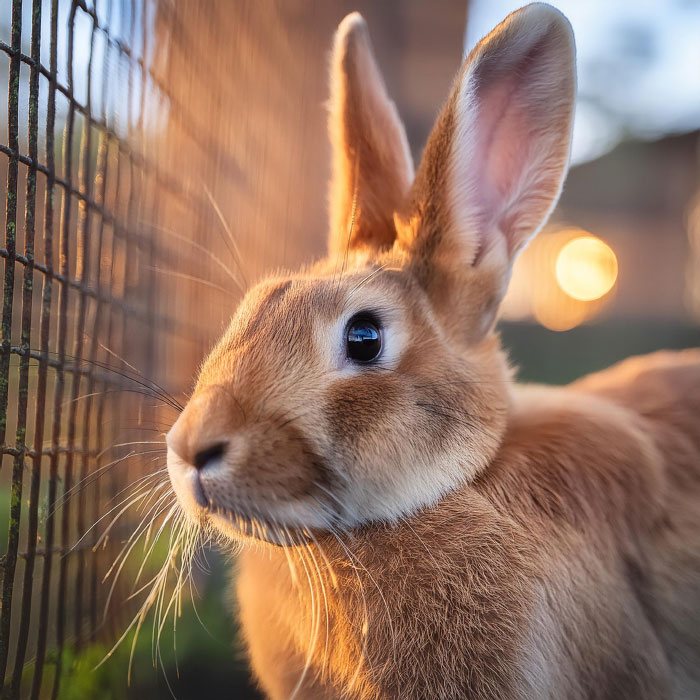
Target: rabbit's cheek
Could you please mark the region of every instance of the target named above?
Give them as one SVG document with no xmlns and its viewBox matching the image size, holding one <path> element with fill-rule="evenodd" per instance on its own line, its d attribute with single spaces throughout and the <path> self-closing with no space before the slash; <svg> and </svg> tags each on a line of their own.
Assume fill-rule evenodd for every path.
<svg viewBox="0 0 700 700">
<path fill-rule="evenodd" d="M 402 393 L 394 377 L 374 374 L 360 375 L 337 381 L 330 389 L 325 409 L 326 418 L 328 422 L 333 442 L 344 451 L 343 447 L 351 447 L 354 452 L 360 442 L 385 433 L 392 423 L 392 419 L 401 407 Z"/>
</svg>

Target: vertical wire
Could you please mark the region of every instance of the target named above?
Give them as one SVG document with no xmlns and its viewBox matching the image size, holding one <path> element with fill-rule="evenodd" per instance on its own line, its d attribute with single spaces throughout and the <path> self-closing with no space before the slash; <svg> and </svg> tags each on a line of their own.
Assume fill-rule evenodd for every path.
<svg viewBox="0 0 700 700">
<path fill-rule="evenodd" d="M 92 98 L 92 69 L 95 34 L 95 21 L 91 17 L 91 28 L 87 70 L 87 88 L 85 117 L 82 124 L 81 145 L 81 160 L 79 170 L 79 189 L 83 196 L 78 202 L 78 218 L 76 226 L 77 240 L 77 259 L 76 278 L 80 286 L 77 317 L 75 324 L 73 354 L 78 362 L 82 362 L 83 343 L 85 332 L 85 322 L 89 298 L 86 293 L 90 272 L 90 216 L 88 204 L 91 200 L 92 186 L 91 166 Z M 77 563 L 75 569 L 74 592 L 73 631 L 76 649 L 80 648 L 82 641 L 83 605 L 83 589 L 85 558 L 84 550 L 81 546 L 76 553 Z M 88 403 L 79 401 L 83 373 L 73 380 L 68 425 L 68 448 L 67 463 L 72 462 L 75 448 L 78 409 L 81 404 L 86 418 L 89 416 Z M 82 486 L 77 494 L 76 533 L 77 539 L 83 536 L 85 525 L 86 491 Z M 87 464 L 90 457 L 88 432 L 81 435 L 83 447 L 77 483 L 83 484 L 87 474 Z M 88 377 L 93 373 L 93 365 L 89 363 L 86 373 Z"/>
<path fill-rule="evenodd" d="M 147 77 L 150 66 L 148 62 L 148 18 L 147 14 L 148 6 L 148 0 L 141 0 L 141 89 L 138 124 L 139 144 L 141 152 L 147 152 L 147 142 L 145 113 L 146 107 L 146 95 L 148 87 Z M 146 316 L 151 329 L 157 329 L 158 317 L 156 307 L 157 300 L 156 255 L 156 239 L 151 228 L 152 233 L 148 236 L 146 254 L 148 258 L 145 271 L 146 279 L 146 297 L 147 301 Z M 155 330 L 148 334 L 144 335 L 146 342 L 144 362 L 144 371 L 146 376 L 152 378 L 156 370 L 156 359 L 157 343 L 160 336 Z M 160 201 L 158 185 L 152 173 L 149 184 L 151 193 L 150 198 L 150 216 L 153 222 L 157 222 L 159 218 L 159 205 Z M 146 406 L 144 412 L 145 420 L 156 423 L 158 413 L 156 408 Z M 157 377 L 158 382 L 162 381 L 164 377 Z M 144 172 L 144 178 L 150 176 Z M 142 398 L 142 406 L 146 403 Z M 140 217 L 141 221 L 146 217 Z"/>
<path fill-rule="evenodd" d="M 7 425 L 8 392 L 15 272 L 19 140 L 19 96 L 21 33 L 21 0 L 13 0 L 12 7 L 11 42 L 13 52 L 10 59 L 8 86 L 8 145 L 11 151 L 9 159 L 7 177 L 5 246 L 8 255 L 5 261 L 5 270 L 2 321 L 2 354 L 0 358 L 0 444 L 4 445 Z M 4 685 L 4 678 L 8 660 L 11 625 L 13 586 L 17 557 L 21 508 L 23 452 L 14 459 L 10 497 L 10 510 L 7 552 L 5 556 L 2 591 L 2 615 L 0 619 L 0 690 Z"/>
<path fill-rule="evenodd" d="M 28 261 L 24 271 L 23 285 L 21 347 L 23 352 L 20 365 L 19 395 L 17 419 L 17 444 L 23 465 L 26 448 L 26 434 L 32 318 L 34 267 L 34 252 L 36 217 L 36 191 L 38 152 L 38 108 L 41 35 L 41 0 L 33 0 L 32 13 L 31 55 L 34 61 L 30 70 L 30 84 L 28 126 L 29 138 L 28 145 L 31 164 L 27 175 L 25 213 L 25 256 Z M 22 597 L 19 634 L 16 646 L 14 669 L 10 696 L 19 697 L 20 686 L 30 626 L 33 580 L 38 529 L 38 508 L 41 472 L 42 452 L 41 443 L 34 454 L 31 473 L 27 536 L 27 548 L 22 589 Z M 38 400 L 35 404 L 35 410 L 39 410 Z M 35 414 L 35 425 L 39 415 Z"/>
<path fill-rule="evenodd" d="M 97 247 L 95 259 L 97 266 L 96 270 L 95 287 L 99 291 L 102 285 L 102 266 L 101 262 L 105 232 L 105 220 L 109 154 L 109 137 L 105 128 L 100 130 L 96 172 L 96 202 L 100 212 L 98 229 L 96 233 Z M 102 382 L 102 391 L 96 398 L 96 402 L 94 426 L 90 426 L 88 418 L 91 409 L 92 399 L 91 395 L 97 390 L 98 384 L 91 373 L 88 378 L 88 405 L 85 416 L 84 435 L 92 434 L 94 427 L 95 443 L 99 452 L 94 466 L 99 474 L 104 434 L 102 423 L 104 411 L 106 383 Z M 95 638 L 97 627 L 98 577 L 100 553 L 93 548 L 93 554 L 90 558 L 88 608 L 89 627 L 91 639 Z M 90 367 L 97 358 L 98 344 L 103 314 L 103 305 L 99 295 L 94 303 L 95 316 L 92 340 L 89 353 Z M 109 69 L 109 43 L 106 36 L 102 72 L 101 118 L 106 128 L 106 121 Z M 88 523 L 96 523 L 99 516 L 102 477 L 94 480 L 94 494 L 90 502 L 92 506 L 88 519 Z M 98 533 L 93 529 L 92 541 L 93 545 L 97 541 Z M 95 7 L 95 21 L 97 21 L 97 12 Z"/>
<path fill-rule="evenodd" d="M 108 293 L 110 299 L 116 299 L 114 282 L 115 276 L 114 265 L 116 258 L 118 228 L 119 224 L 118 207 L 122 174 L 119 144 L 116 143 L 115 165 L 113 169 L 114 190 L 111 204 L 112 218 L 112 229 L 109 248 L 105 256 L 111 263 L 111 272 L 108 276 Z M 119 415 L 120 398 L 118 393 L 110 400 L 108 405 L 104 396 L 100 397 L 100 402 L 97 418 L 97 426 L 99 445 L 103 444 L 103 429 L 107 408 L 111 409 L 110 416 L 112 421 Z M 113 349 L 115 318 L 116 311 L 111 307 L 107 313 L 106 346 Z M 105 491 L 115 495 L 120 492 L 120 483 L 119 474 L 110 469 L 109 476 L 110 482 Z M 106 58 L 103 92 L 103 117 L 106 128 L 108 128 L 107 107 L 108 83 L 106 74 L 109 62 Z M 106 26 L 107 36 L 114 22 L 116 3 L 108 3 Z M 114 628 L 109 632 L 114 636 L 118 636 L 120 620 L 120 607 L 117 607 L 116 612 L 111 618 Z M 108 136 L 105 141 L 106 152 L 105 157 L 108 164 L 110 155 L 110 140 Z M 108 208 L 106 181 L 106 177 L 103 190 L 104 194 L 103 207 Z M 116 70 L 118 78 L 120 55 L 116 49 Z M 112 43 L 108 42 L 106 48 L 107 56 L 112 50 Z M 117 432 L 113 422 L 112 422 L 112 436 Z M 113 131 L 116 132 L 116 127 L 113 123 Z M 95 579 L 93 584 L 96 588 L 97 583 Z M 105 174 L 108 167 L 105 163 Z"/>
<path fill-rule="evenodd" d="M 126 236 L 126 227 L 121 227 L 120 202 L 123 198 L 124 182 L 124 168 L 122 164 L 122 155 L 116 135 L 114 139 L 115 169 L 114 179 L 115 183 L 112 206 L 113 222 L 110 251 L 108 257 L 112 265 L 109 279 L 111 300 L 118 300 L 115 282 L 119 273 L 116 269 L 116 264 L 119 260 L 118 249 L 123 244 L 119 240 L 121 236 Z M 116 350 L 118 355 L 123 356 L 121 345 L 117 350 L 117 338 L 122 337 L 119 333 L 117 314 L 124 318 L 124 310 L 118 306 L 110 310 L 107 332 L 107 347 Z M 120 493 L 124 487 L 124 479 L 120 469 L 110 470 L 110 478 L 109 492 L 115 494 Z M 119 28 L 123 32 L 124 20 L 123 3 L 110 3 L 110 26 L 114 26 L 116 16 L 119 11 Z M 110 401 L 111 418 L 118 421 L 121 414 L 122 398 L 118 392 Z M 116 80 L 121 79 L 122 44 L 115 44 L 116 70 Z M 116 585 L 114 599 L 121 602 L 125 597 L 123 581 L 120 576 Z M 114 625 L 119 628 L 122 617 L 122 606 L 115 606 Z M 121 270 L 122 278 L 122 300 L 124 300 L 124 288 L 126 284 L 126 266 Z M 112 132 L 118 134 L 117 114 L 112 112 L 113 123 Z M 119 425 L 113 423 L 113 434 L 117 433 Z M 128 258 L 128 249 L 122 257 L 125 262 Z"/>
<path fill-rule="evenodd" d="M 73 72 L 75 15 L 79 4 L 74 0 L 71 6 L 68 27 L 67 63 L 67 81 L 70 98 L 63 139 L 63 157 L 64 179 L 69 185 L 63 190 L 60 230 L 59 256 L 60 270 L 64 280 L 69 280 L 69 268 L 71 193 L 73 186 L 72 159 L 72 149 L 75 121 L 74 79 Z M 58 602 L 56 618 L 56 667 L 51 700 L 57 698 L 60 682 L 65 636 L 65 613 L 67 561 L 65 555 L 70 541 L 70 503 L 69 496 L 72 485 L 72 456 L 69 450 L 64 459 L 63 492 L 61 515 L 61 537 L 58 585 Z M 65 387 L 65 363 L 68 322 L 68 306 L 70 286 L 64 281 L 59 287 L 58 316 L 58 356 L 59 362 L 54 397 L 52 443 L 52 460 L 58 458 L 61 426 L 63 395 Z M 79 382 L 79 376 L 74 373 L 73 382 Z"/>
<path fill-rule="evenodd" d="M 146 151 L 145 104 L 146 98 L 148 69 L 147 64 L 148 47 L 147 14 L 148 0 L 141 0 L 142 6 L 142 77 L 141 100 L 139 115 L 139 127 L 142 151 Z M 156 258 L 156 236 L 152 233 L 148 238 L 148 251 L 149 261 L 148 265 L 147 300 L 147 316 L 151 328 L 156 328 L 157 318 L 156 305 L 157 301 Z M 149 336 L 146 361 L 144 369 L 146 377 L 152 377 L 155 371 L 156 359 L 156 341 L 157 335 Z M 158 221 L 159 205 L 158 187 L 156 182 L 152 182 L 153 191 L 152 200 L 153 222 Z M 163 380 L 159 376 L 158 381 Z M 152 415 L 155 419 L 155 411 Z"/>
<path fill-rule="evenodd" d="M 126 303 L 134 295 L 139 296 L 138 277 L 141 260 L 140 242 L 134 235 L 140 217 L 138 211 L 141 204 L 142 189 L 139 185 L 137 166 L 133 157 L 127 157 L 124 169 L 128 172 L 128 194 L 126 198 L 125 224 L 123 245 L 125 245 L 123 298 Z M 133 137 L 132 121 L 134 110 L 134 61 L 132 60 L 136 36 L 135 15 L 135 0 L 122 3 L 120 26 L 126 37 L 126 18 L 128 5 L 128 37 L 126 41 L 129 50 L 125 53 L 127 69 L 126 83 L 127 93 L 126 99 L 125 132 L 127 140 Z M 129 341 L 129 320 L 128 315 L 121 313 L 119 355 L 125 359 L 133 347 Z M 132 460 L 126 460 L 123 464 L 122 481 L 123 487 L 131 483 Z M 119 595 L 121 600 L 126 600 L 129 594 L 126 577 L 119 576 Z M 140 419 L 143 403 L 136 395 L 137 413 Z M 122 429 L 121 422 L 118 427 Z"/>
<path fill-rule="evenodd" d="M 51 12 L 50 75 L 46 125 L 46 161 L 48 173 L 46 185 L 44 215 L 44 246 L 45 264 L 50 274 L 44 277 L 42 300 L 41 333 L 41 357 L 37 393 L 37 407 L 35 433 L 35 451 L 40 453 L 43 444 L 44 422 L 45 417 L 44 408 L 46 392 L 53 284 L 53 243 L 55 171 L 54 141 L 57 76 L 57 50 L 58 0 L 52 0 Z M 51 452 L 47 510 L 44 543 L 45 550 L 42 574 L 36 657 L 30 695 L 31 700 L 37 700 L 40 692 L 46 651 L 53 547 L 54 541 L 54 514 L 56 499 L 58 454 Z"/>
</svg>

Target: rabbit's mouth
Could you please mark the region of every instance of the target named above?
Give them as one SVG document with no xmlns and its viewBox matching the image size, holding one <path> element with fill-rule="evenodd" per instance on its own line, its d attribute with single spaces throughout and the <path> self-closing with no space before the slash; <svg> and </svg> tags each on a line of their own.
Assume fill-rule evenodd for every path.
<svg viewBox="0 0 700 700">
<path fill-rule="evenodd" d="M 312 489 L 302 497 L 287 499 L 274 498 L 266 499 L 247 496 L 231 487 L 230 480 L 211 465 L 205 470 L 187 463 L 170 449 L 168 455 L 168 470 L 172 486 L 179 503 L 190 520 L 201 526 L 210 526 L 227 539 L 235 541 L 256 540 L 279 546 L 296 546 L 311 542 L 324 531 L 343 529 L 343 520 L 329 504 L 330 491 L 322 487 Z"/>
<path fill-rule="evenodd" d="M 291 547 L 309 544 L 315 541 L 321 533 L 315 533 L 309 529 L 296 526 L 284 526 L 277 523 L 272 523 L 263 518 L 251 517 L 217 506 L 211 506 L 207 512 L 207 518 L 211 524 L 228 539 L 240 542 L 252 541 L 257 542 L 263 542 L 278 547 Z"/>
</svg>

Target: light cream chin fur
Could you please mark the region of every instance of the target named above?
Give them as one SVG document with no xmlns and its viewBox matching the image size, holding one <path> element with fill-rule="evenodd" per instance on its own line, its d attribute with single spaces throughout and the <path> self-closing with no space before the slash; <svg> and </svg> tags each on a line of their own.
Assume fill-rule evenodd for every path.
<svg viewBox="0 0 700 700">
<path fill-rule="evenodd" d="M 463 66 L 426 146 L 415 180 L 401 124 L 374 61 L 366 25 L 356 13 L 341 23 L 333 48 L 330 128 L 334 150 L 330 257 L 311 268 L 267 280 L 248 292 L 230 326 L 201 369 L 193 397 L 168 435 L 169 469 L 180 503 L 195 521 L 245 543 L 236 586 L 246 647 L 260 688 L 273 700 L 465 700 L 687 700 L 700 697 L 700 350 L 634 359 L 563 388 L 515 385 L 493 324 L 516 255 L 542 225 L 557 199 L 567 167 L 575 88 L 573 35 L 566 18 L 548 5 L 534 4 L 515 12 L 476 47 Z M 364 364 L 352 358 L 346 342 L 350 322 L 370 317 L 381 337 L 381 352 Z"/>
</svg>

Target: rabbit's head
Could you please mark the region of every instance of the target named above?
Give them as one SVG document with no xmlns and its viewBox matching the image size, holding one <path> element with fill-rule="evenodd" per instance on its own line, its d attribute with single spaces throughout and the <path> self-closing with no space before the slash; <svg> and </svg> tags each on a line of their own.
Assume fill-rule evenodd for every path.
<svg viewBox="0 0 700 700">
<path fill-rule="evenodd" d="M 492 460 L 505 430 L 509 400 L 509 373 L 493 327 L 515 257 L 542 225 L 558 198 L 568 161 L 575 89 L 574 44 L 570 24 L 556 9 L 536 3 L 512 14 L 475 47 L 463 65 L 430 137 L 415 177 L 405 133 L 376 66 L 364 21 L 358 14 L 349 15 L 339 26 L 333 52 L 330 128 L 333 146 L 330 254 L 325 261 L 306 270 L 264 281 L 247 293 L 229 327 L 204 364 L 191 399 L 167 437 L 169 473 L 180 502 L 191 517 L 235 538 L 251 536 L 280 544 L 317 530 L 352 528 L 373 521 L 394 521 L 432 503 L 477 475 Z"/>
</svg>

